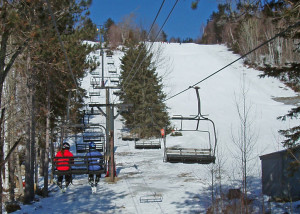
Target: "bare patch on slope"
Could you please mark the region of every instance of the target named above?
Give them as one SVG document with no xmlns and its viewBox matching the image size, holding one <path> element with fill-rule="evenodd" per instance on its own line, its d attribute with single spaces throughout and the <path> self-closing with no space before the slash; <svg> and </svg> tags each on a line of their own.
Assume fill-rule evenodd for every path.
<svg viewBox="0 0 300 214">
<path fill-rule="evenodd" d="M 272 99 L 275 101 L 283 103 L 287 105 L 292 105 L 299 106 L 300 102 L 300 95 L 296 96 L 290 97 L 273 97 Z"/>
</svg>

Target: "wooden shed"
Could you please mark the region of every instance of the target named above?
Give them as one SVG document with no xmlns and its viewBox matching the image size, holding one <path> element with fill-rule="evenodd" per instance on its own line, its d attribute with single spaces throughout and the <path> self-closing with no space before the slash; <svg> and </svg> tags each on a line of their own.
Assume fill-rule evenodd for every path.
<svg viewBox="0 0 300 214">
<path fill-rule="evenodd" d="M 270 196 L 273 200 L 291 201 L 295 201 L 300 200 L 300 146 L 294 148 L 280 151 L 260 156 L 261 163 L 262 169 L 262 194 Z"/>
</svg>

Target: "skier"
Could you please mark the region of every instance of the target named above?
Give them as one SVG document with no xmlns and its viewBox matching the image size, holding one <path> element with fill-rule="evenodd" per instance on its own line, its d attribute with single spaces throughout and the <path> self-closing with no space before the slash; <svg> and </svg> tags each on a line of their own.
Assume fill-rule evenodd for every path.
<svg viewBox="0 0 300 214">
<path fill-rule="evenodd" d="M 102 159 L 102 155 L 99 151 L 96 150 L 96 145 L 94 142 L 90 142 L 89 145 L 89 152 L 86 154 L 88 163 L 89 165 L 89 171 L 98 171 L 104 168 L 100 164 L 100 160 Z M 96 173 L 94 177 L 94 173 L 90 173 L 88 179 L 89 183 L 94 191 L 93 187 L 96 187 L 100 179 L 101 175 L 101 173 Z M 101 156 L 101 157 L 91 157 L 93 156 Z"/>
<path fill-rule="evenodd" d="M 70 144 L 66 142 L 64 142 L 61 150 L 57 152 L 56 157 L 54 160 L 55 161 L 57 166 L 57 170 L 66 172 L 66 174 L 62 175 L 59 175 L 57 180 L 57 184 L 63 191 L 62 184 L 63 178 L 65 175 L 65 188 L 67 188 L 71 182 L 72 178 L 72 175 L 69 173 L 67 173 L 71 168 L 68 164 L 72 164 L 74 160 L 71 158 L 62 158 L 65 157 L 73 157 L 73 154 L 69 151 L 70 147 Z M 59 166 L 60 165 L 62 166 Z"/>
</svg>

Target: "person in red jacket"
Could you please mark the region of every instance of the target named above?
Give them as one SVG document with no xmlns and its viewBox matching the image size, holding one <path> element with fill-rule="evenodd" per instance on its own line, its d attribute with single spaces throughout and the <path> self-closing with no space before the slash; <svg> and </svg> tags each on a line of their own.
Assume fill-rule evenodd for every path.
<svg viewBox="0 0 300 214">
<path fill-rule="evenodd" d="M 68 165 L 71 164 L 72 164 L 73 160 L 72 158 L 62 158 L 65 157 L 73 157 L 73 154 L 69 151 L 70 147 L 70 144 L 66 142 L 64 142 L 61 150 L 57 152 L 55 160 L 57 165 L 57 170 L 62 171 L 68 171 L 72 168 Z M 62 184 L 63 178 L 65 176 L 65 187 L 69 187 L 67 186 L 71 183 L 72 175 L 67 173 L 65 175 L 58 175 L 57 184 L 60 188 L 62 188 Z"/>
</svg>

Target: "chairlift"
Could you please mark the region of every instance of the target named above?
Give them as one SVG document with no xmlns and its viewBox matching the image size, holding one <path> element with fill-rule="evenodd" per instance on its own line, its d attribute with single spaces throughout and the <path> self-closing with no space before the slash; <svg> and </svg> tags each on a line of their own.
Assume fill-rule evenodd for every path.
<svg viewBox="0 0 300 214">
<path fill-rule="evenodd" d="M 90 83 L 93 87 L 97 85 L 100 85 L 100 78 L 97 78 L 93 76 L 92 78 L 91 76 Z"/>
<path fill-rule="evenodd" d="M 215 125 L 213 121 L 205 116 L 201 114 L 200 98 L 199 93 L 199 87 L 195 87 L 198 103 L 198 115 L 191 117 L 175 116 L 170 119 L 175 120 L 180 120 L 181 124 L 180 132 L 189 131 L 197 132 L 202 134 L 204 133 L 208 135 L 208 142 L 206 142 L 206 147 L 198 148 L 181 148 L 167 147 L 166 142 L 166 137 L 164 137 L 164 159 L 166 162 L 170 162 L 174 163 L 178 162 L 185 163 L 195 163 L 206 164 L 215 163 L 215 158 L 216 160 L 215 154 L 217 142 L 215 127 Z M 205 121 L 209 122 L 212 126 L 213 130 L 213 141 L 210 136 L 211 135 L 210 131 L 206 130 L 199 130 L 199 121 Z M 197 121 L 197 125 L 195 130 L 184 130 L 182 126 L 184 121 L 188 120 Z"/>
<path fill-rule="evenodd" d="M 104 156 L 75 156 L 71 157 L 62 157 L 58 158 L 56 157 L 52 157 L 52 172 L 53 174 L 58 176 L 63 175 L 71 175 L 92 174 L 101 174 L 105 173 L 106 166 L 104 158 Z M 69 166 L 71 170 L 63 171 L 57 170 L 58 165 L 59 166 Z M 92 165 L 97 165 L 101 166 L 99 170 L 89 170 L 89 166 L 91 166 Z M 100 162 L 94 163 L 90 163 L 89 159 L 91 158 L 98 158 Z M 64 159 L 64 160 L 59 161 L 61 160 L 59 159 Z M 66 159 L 70 159 L 68 160 L 66 162 Z"/>
<path fill-rule="evenodd" d="M 109 66 L 108 68 L 108 72 L 112 74 L 116 74 L 117 72 L 117 68 L 116 68 L 113 66 Z"/>
<path fill-rule="evenodd" d="M 121 137 L 122 141 L 137 141 L 139 140 L 139 136 L 135 133 L 132 133 L 130 129 L 126 128 L 122 128 L 124 129 L 121 129 Z"/>
<path fill-rule="evenodd" d="M 140 137 L 139 141 L 136 141 L 135 139 L 135 149 L 161 149 L 161 138 L 153 138 L 141 139 Z M 154 127 L 153 125 L 152 127 Z"/>
<path fill-rule="evenodd" d="M 100 96 L 100 90 L 95 89 L 92 87 L 91 86 L 89 90 L 89 94 L 90 98 L 92 96 Z"/>
<path fill-rule="evenodd" d="M 159 139 L 141 139 L 143 140 L 135 141 L 135 149 L 161 149 L 161 140 Z"/>
<path fill-rule="evenodd" d="M 114 60 L 112 58 L 108 58 L 107 63 L 109 65 L 114 65 Z"/>
<path fill-rule="evenodd" d="M 91 109 L 85 110 L 84 109 L 84 114 L 87 115 L 101 115 L 102 114 L 101 111 L 92 107 Z"/>
<path fill-rule="evenodd" d="M 112 92 L 114 93 L 113 94 L 117 96 L 119 96 L 125 93 L 121 90 L 116 90 Z"/>
<path fill-rule="evenodd" d="M 149 203 L 158 202 L 162 202 L 163 199 L 162 194 L 153 193 L 155 194 L 151 194 L 143 196 L 140 197 L 140 203 Z"/>
<path fill-rule="evenodd" d="M 97 149 L 100 153 L 101 152 L 105 151 L 105 134 L 104 127 L 100 126 L 102 125 L 93 124 L 95 125 L 90 125 L 84 128 L 82 135 L 78 138 L 76 138 L 76 143 L 75 141 L 76 147 L 76 153 L 85 153 L 89 151 L 89 144 L 92 140 L 94 142 L 96 146 L 96 151 Z"/>
<path fill-rule="evenodd" d="M 119 84 L 119 78 L 117 77 L 111 77 L 110 80 L 111 83 Z"/>
<path fill-rule="evenodd" d="M 96 76 L 100 75 L 100 71 L 99 70 L 95 70 L 90 73 L 95 76 Z"/>
</svg>

